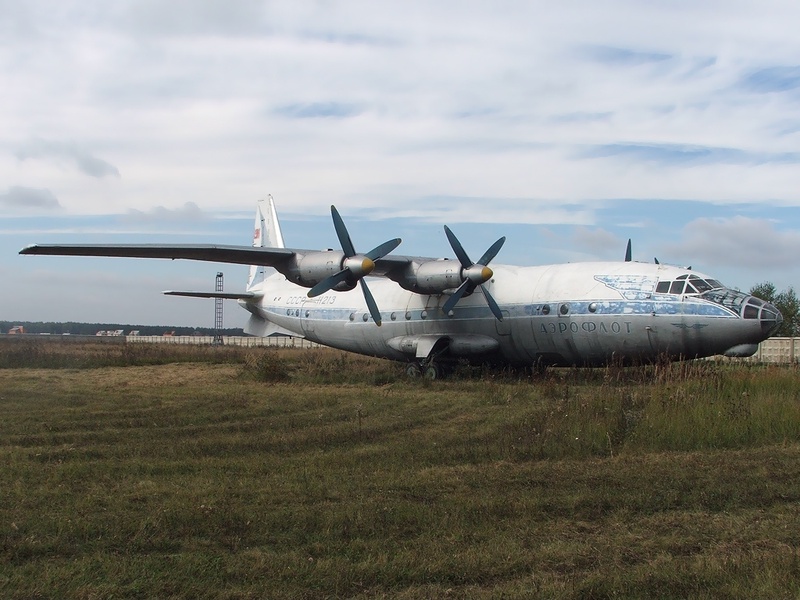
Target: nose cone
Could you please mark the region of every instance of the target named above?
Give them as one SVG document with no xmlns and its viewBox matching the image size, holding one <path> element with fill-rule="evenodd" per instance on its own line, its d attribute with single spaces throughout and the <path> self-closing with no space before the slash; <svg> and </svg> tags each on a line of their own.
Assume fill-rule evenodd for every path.
<svg viewBox="0 0 800 600">
<path fill-rule="evenodd" d="M 360 278 L 369 274 L 374 270 L 375 266 L 374 261 L 367 257 L 361 255 L 357 255 L 345 259 L 342 266 L 350 270 L 350 271 L 355 277 Z"/>
<path fill-rule="evenodd" d="M 761 329 L 765 339 L 775 334 L 780 327 L 783 321 L 783 317 L 779 310 L 772 304 L 753 296 L 749 296 L 742 309 L 742 317 L 745 319 L 760 319 Z"/>
</svg>

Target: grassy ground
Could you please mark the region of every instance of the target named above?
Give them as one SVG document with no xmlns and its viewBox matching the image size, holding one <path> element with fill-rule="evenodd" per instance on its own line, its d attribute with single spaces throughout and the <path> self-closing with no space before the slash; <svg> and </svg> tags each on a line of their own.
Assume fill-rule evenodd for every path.
<svg viewBox="0 0 800 600">
<path fill-rule="evenodd" d="M 704 363 L 634 369 L 554 370 L 533 382 L 464 370 L 459 378 L 441 382 L 406 381 L 399 366 L 325 350 L 286 351 L 130 346 L 0 344 L 0 495 L 0 596 L 10 598 L 328 598 L 340 597 L 457 598 L 794 598 L 800 596 L 800 379 L 797 369 Z"/>
</svg>

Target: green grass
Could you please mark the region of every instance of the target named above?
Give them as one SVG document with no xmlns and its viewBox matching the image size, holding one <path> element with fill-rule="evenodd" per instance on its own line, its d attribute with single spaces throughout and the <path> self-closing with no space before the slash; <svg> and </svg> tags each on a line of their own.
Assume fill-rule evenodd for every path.
<svg viewBox="0 0 800 600">
<path fill-rule="evenodd" d="M 498 598 L 787 598 L 800 596 L 800 380 L 797 369 L 708 363 L 631 369 L 553 370 L 535 381 L 465 369 L 459 378 L 442 382 L 406 381 L 399 365 L 322 350 L 253 350 L 170 347 L 133 350 L 72 346 L 57 360 L 58 350 L 43 349 L 25 365 L 0 370 L 0 597 L 17 598 Z M 18 350 L 0 343 L 0 364 Z"/>
</svg>

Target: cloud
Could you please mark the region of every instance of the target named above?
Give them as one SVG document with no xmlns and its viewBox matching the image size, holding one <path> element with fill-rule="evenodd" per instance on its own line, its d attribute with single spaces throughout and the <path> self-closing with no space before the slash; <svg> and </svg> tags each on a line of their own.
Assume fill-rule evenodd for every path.
<svg viewBox="0 0 800 600">
<path fill-rule="evenodd" d="M 291 118 L 299 119 L 318 118 L 345 118 L 358 115 L 362 110 L 356 106 L 351 104 L 332 102 L 320 102 L 322 103 L 293 104 L 280 107 L 274 110 L 277 114 Z"/>
<path fill-rule="evenodd" d="M 580 150 L 575 154 L 582 158 L 604 158 L 615 157 L 645 163 L 653 163 L 667 165 L 690 164 L 710 164 L 714 163 L 727 164 L 800 163 L 800 152 L 782 152 L 778 153 L 762 152 L 750 152 L 735 148 L 712 147 L 672 144 L 632 144 L 618 143 L 614 144 L 599 145 Z"/>
<path fill-rule="evenodd" d="M 609 65 L 636 66 L 644 64 L 657 63 L 669 60 L 674 57 L 669 54 L 658 52 L 636 50 L 609 46 L 586 46 L 583 50 L 583 54 L 593 61 Z"/>
<path fill-rule="evenodd" d="M 193 202 L 187 202 L 182 206 L 175 209 L 171 209 L 161 206 L 157 206 L 147 210 L 143 211 L 136 209 L 129 209 L 127 214 L 120 217 L 121 222 L 140 223 L 170 223 L 190 221 L 195 222 L 205 220 L 209 217 Z"/>
<path fill-rule="evenodd" d="M 4 194 L 0 194 L 0 207 L 15 208 L 27 208 L 56 209 L 61 208 L 59 201 L 51 191 L 47 189 L 41 189 L 18 186 L 13 186 Z"/>
<path fill-rule="evenodd" d="M 581 250 L 599 258 L 610 258 L 618 260 L 624 256 L 625 243 L 618 236 L 602 228 L 591 228 L 580 226 L 575 228 L 571 236 L 572 244 Z"/>
<path fill-rule="evenodd" d="M 681 242 L 666 245 L 664 254 L 689 261 L 759 270 L 790 267 L 797 268 L 800 254 L 800 230 L 779 230 L 775 223 L 765 219 L 738 216 L 731 218 L 721 218 L 717 219 L 699 218 L 690 222 L 683 228 Z"/>
<path fill-rule="evenodd" d="M 152 35 L 167 36 L 252 35 L 270 30 L 265 25 L 266 12 L 264 3 L 259 0 L 238 0 L 231 2 L 225 2 L 185 0 L 172 0 L 166 3 L 158 0 L 139 0 L 130 4 L 120 15 L 120 25 L 130 27 L 132 32 L 142 35 Z"/>
<path fill-rule="evenodd" d="M 573 241 L 592 255 L 621 258 L 626 238 L 634 236 L 635 255 L 673 258 L 663 245 L 681 239 L 682 227 L 696 219 L 742 214 L 774 224 L 766 234 L 776 244 L 800 227 L 800 124 L 797 107 L 800 5 L 772 0 L 753 3 L 722 3 L 645 3 L 621 0 L 540 6 L 513 0 L 502 11 L 487 3 L 425 2 L 417 0 L 375 8 L 370 3 L 159 0 L 81 0 L 1 2 L 6 20 L 1 19 L 0 104 L 0 195 L 13 183 L 29 190 L 54 189 L 63 208 L 51 228 L 64 227 L 64 217 L 108 216 L 111 231 L 212 230 L 215 243 L 236 243 L 248 238 L 217 228 L 221 216 L 187 228 L 190 220 L 222 212 L 247 214 L 244 236 L 252 225 L 252 201 L 272 192 L 282 212 L 320 221 L 308 246 L 330 230 L 328 208 L 333 202 L 344 215 L 365 215 L 379 240 L 397 217 L 441 237 L 441 222 L 485 233 L 489 242 L 509 232 L 525 239 L 515 257 L 511 236 L 502 260 L 525 259 L 526 226 L 544 224 L 561 238 L 529 251 L 534 263 L 555 261 L 558 245 Z M 45 196 L 33 217 L 36 227 L 48 228 Z M 19 203 L 10 189 L 0 200 L 3 208 L 36 205 Z M 615 199 L 630 199 L 621 210 L 605 210 Z M 702 264 L 695 253 L 673 262 Z M 685 239 L 699 251 L 702 234 Z M 649 225 L 642 231 L 627 231 L 634 223 Z M 773 254 L 761 255 L 765 273 Z M 572 224 L 586 227 L 570 239 Z"/>
<path fill-rule="evenodd" d="M 382 209 L 380 213 L 373 211 L 369 213 L 385 219 L 396 218 L 412 218 L 430 223 L 443 224 L 465 223 L 504 224 L 508 223 L 545 225 L 562 224 L 591 225 L 595 220 L 594 213 L 582 206 L 563 204 L 555 206 L 548 203 L 527 198 L 455 197 L 434 197 L 430 196 L 411 207 L 401 203 L 395 206 Z M 485 210 L 486 205 L 493 206 L 489 211 Z"/>
<path fill-rule="evenodd" d="M 777 66 L 757 70 L 745 76 L 741 83 L 744 88 L 751 91 L 760 93 L 783 92 L 789 91 L 800 88 L 800 66 Z"/>
<path fill-rule="evenodd" d="M 59 161 L 73 162 L 80 172 L 95 178 L 101 178 L 109 176 L 119 178 L 120 174 L 119 170 L 108 162 L 93 155 L 74 144 L 41 139 L 34 139 L 17 150 L 16 155 L 20 161 L 32 159 L 55 159 Z"/>
</svg>

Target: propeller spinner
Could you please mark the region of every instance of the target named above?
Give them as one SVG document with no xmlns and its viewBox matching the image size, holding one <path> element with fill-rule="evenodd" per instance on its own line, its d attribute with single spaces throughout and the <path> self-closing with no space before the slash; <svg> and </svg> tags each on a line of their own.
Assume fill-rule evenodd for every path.
<svg viewBox="0 0 800 600">
<path fill-rule="evenodd" d="M 341 270 L 313 286 L 307 293 L 307 297 L 316 297 L 332 289 L 341 283 L 346 281 L 354 285 L 357 280 L 360 285 L 367 305 L 376 325 L 381 326 L 380 311 L 366 283 L 363 278 L 374 270 L 376 261 L 392 251 L 401 243 L 401 239 L 397 238 L 387 241 L 364 254 L 358 254 L 355 249 L 345 225 L 336 208 L 332 204 L 331 211 L 335 229 L 345 256 L 341 265 Z"/>
<path fill-rule="evenodd" d="M 445 313 L 449 313 L 463 296 L 471 294 L 476 288 L 480 289 L 491 311 L 499 321 L 503 320 L 501 311 L 495 300 L 483 285 L 493 277 L 493 271 L 487 266 L 497 254 L 505 242 L 505 236 L 498 239 L 484 254 L 476 264 L 472 262 L 453 232 L 445 224 L 444 229 L 450 244 L 462 267 L 463 282 L 441 308 Z"/>
</svg>

